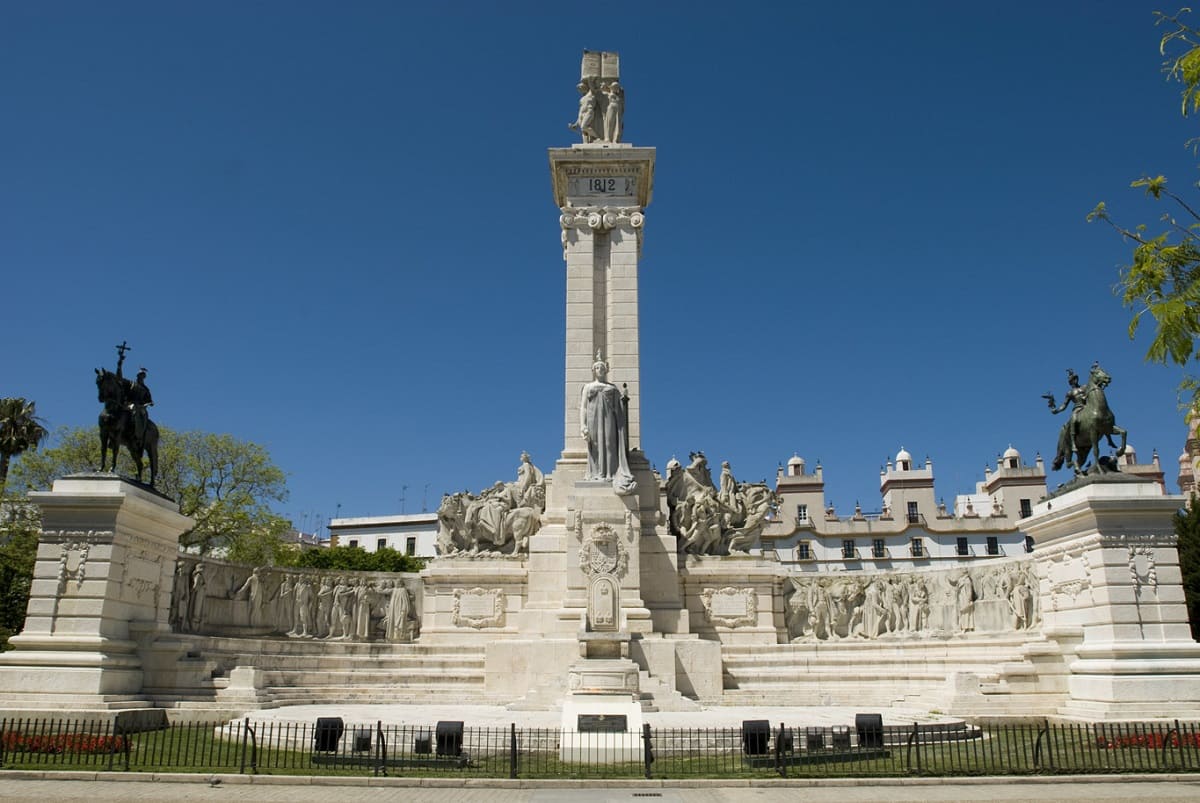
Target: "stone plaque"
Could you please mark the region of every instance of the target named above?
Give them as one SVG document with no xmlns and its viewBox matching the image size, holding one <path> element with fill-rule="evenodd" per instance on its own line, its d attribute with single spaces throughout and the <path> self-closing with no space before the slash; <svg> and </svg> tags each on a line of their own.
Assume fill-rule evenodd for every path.
<svg viewBox="0 0 1200 803">
<path fill-rule="evenodd" d="M 589 591 L 588 600 L 588 618 L 590 626 L 593 631 L 617 631 L 619 626 L 618 618 L 619 604 L 619 587 L 616 582 L 611 576 L 601 575 L 592 580 Z"/>
<path fill-rule="evenodd" d="M 577 718 L 577 731 L 581 733 L 625 733 L 628 728 L 626 715 L 607 714 L 580 714 Z"/>
<path fill-rule="evenodd" d="M 504 625 L 505 602 L 502 588 L 486 589 L 476 588 L 472 589 L 454 589 L 454 602 L 452 620 L 455 625 L 476 628 L 499 627 Z"/>
<path fill-rule="evenodd" d="M 728 587 L 719 589 L 705 588 L 701 595 L 705 610 L 706 618 L 713 624 L 730 628 L 753 625 L 757 619 L 757 596 L 753 589 Z"/>
<path fill-rule="evenodd" d="M 570 176 L 567 182 L 567 196 L 572 199 L 594 200 L 598 201 L 623 200 L 632 204 L 636 202 L 637 180 L 633 175 L 608 175 Z"/>
</svg>

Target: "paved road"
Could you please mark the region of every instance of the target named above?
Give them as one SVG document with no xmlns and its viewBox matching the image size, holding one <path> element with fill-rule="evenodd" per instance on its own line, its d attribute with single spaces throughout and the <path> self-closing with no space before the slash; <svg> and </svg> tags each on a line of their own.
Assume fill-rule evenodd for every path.
<svg viewBox="0 0 1200 803">
<path fill-rule="evenodd" d="M 0 801 L 104 803 L 108 801 L 274 801 L 290 803 L 330 803 L 343 800 L 364 803 L 381 801 L 479 803 L 680 803 L 727 803 L 733 801 L 751 801 L 755 803 L 794 803 L 798 800 L 813 801 L 1006 801 L 1029 800 L 1147 801 L 1200 800 L 1200 776 L 1096 779 L 980 779 L 948 782 L 899 780 L 895 782 L 823 781 L 810 785 L 724 786 L 702 781 L 701 786 L 681 788 L 658 783 L 606 785 L 594 781 L 562 786 L 516 787 L 500 782 L 438 787 L 395 785 L 404 779 L 368 779 L 305 778 L 270 778 L 214 777 L 216 784 L 201 776 L 141 777 L 135 780 L 116 774 L 93 779 L 47 779 L 0 772 Z"/>
</svg>

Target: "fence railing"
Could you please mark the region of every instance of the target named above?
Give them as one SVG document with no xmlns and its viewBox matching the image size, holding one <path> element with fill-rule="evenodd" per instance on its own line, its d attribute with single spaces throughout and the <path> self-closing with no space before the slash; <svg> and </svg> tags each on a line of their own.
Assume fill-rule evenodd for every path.
<svg viewBox="0 0 1200 803">
<path fill-rule="evenodd" d="M 199 772 L 328 775 L 457 776 L 484 778 L 600 778 L 937 776 L 1200 771 L 1200 725 L 1191 723 L 1005 724 L 987 726 L 941 725 L 821 727 L 761 721 L 745 722 L 742 728 L 696 729 L 643 728 L 641 733 L 602 732 L 566 735 L 558 729 L 465 727 L 461 722 L 441 722 L 425 726 L 349 723 L 335 717 L 302 723 L 249 719 L 218 723 L 179 723 L 160 730 L 125 732 L 108 724 L 34 719 L 0 720 L 0 768 L 89 769 L 101 771 Z"/>
</svg>

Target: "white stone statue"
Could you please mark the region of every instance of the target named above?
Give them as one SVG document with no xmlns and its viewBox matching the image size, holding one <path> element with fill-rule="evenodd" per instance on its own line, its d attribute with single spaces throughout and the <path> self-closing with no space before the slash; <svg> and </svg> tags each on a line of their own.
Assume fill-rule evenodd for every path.
<svg viewBox="0 0 1200 803">
<path fill-rule="evenodd" d="M 611 143 L 620 142 L 623 124 L 624 91 L 617 81 L 613 80 L 606 85 L 603 89 L 605 100 L 603 141 Z"/>
<path fill-rule="evenodd" d="M 577 118 L 574 123 L 569 124 L 569 128 L 580 132 L 584 143 L 591 143 L 600 138 L 596 128 L 597 104 L 597 96 L 590 81 L 586 79 L 578 84 L 577 88 L 581 94 Z"/>
<path fill-rule="evenodd" d="M 585 384 L 581 392 L 580 409 L 581 436 L 587 441 L 588 461 L 586 479 L 593 480 L 601 479 L 612 480 L 614 491 L 624 496 L 636 490 L 636 484 L 628 465 L 628 416 L 627 399 L 618 388 L 607 379 L 609 368 L 598 351 L 596 360 L 592 367 L 593 381 Z"/>
<path fill-rule="evenodd" d="M 328 639 L 344 640 L 350 638 L 354 597 L 353 590 L 346 577 L 339 577 L 332 593 L 332 606 Z"/>
<path fill-rule="evenodd" d="M 173 590 L 170 623 L 175 632 L 186 632 L 189 625 L 188 621 L 190 597 L 190 577 L 189 564 L 181 560 L 176 563 Z"/>
</svg>

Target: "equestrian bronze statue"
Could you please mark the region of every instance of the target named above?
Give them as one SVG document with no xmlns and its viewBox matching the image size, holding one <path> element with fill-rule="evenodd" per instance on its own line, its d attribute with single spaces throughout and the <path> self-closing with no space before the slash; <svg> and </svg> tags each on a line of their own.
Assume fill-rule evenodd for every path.
<svg viewBox="0 0 1200 803">
<path fill-rule="evenodd" d="M 148 454 L 150 467 L 149 486 L 154 487 L 157 475 L 159 430 L 148 415 L 147 408 L 153 405 L 153 398 L 145 382 L 146 368 L 140 369 L 134 381 L 125 378 L 122 371 L 126 352 L 130 349 L 124 342 L 117 347 L 118 361 L 115 373 L 102 368 L 95 370 L 98 400 L 105 406 L 99 417 L 99 428 L 102 456 L 100 471 L 106 471 L 111 453 L 111 468 L 115 473 L 120 446 L 125 446 L 133 461 L 139 483 L 143 475 L 143 456 Z"/>
<path fill-rule="evenodd" d="M 1078 475 L 1086 473 L 1084 467 L 1090 454 L 1093 460 L 1088 470 L 1093 473 L 1117 470 L 1113 459 L 1100 456 L 1100 441 L 1104 438 L 1120 458 L 1126 451 L 1127 431 L 1115 425 L 1115 417 L 1108 405 L 1104 390 L 1112 379 L 1096 362 L 1091 368 L 1088 384 L 1080 388 L 1079 379 L 1073 370 L 1068 370 L 1069 389 L 1061 405 L 1056 405 L 1053 393 L 1043 394 L 1052 413 L 1056 414 L 1071 406 L 1071 414 L 1060 430 L 1056 452 L 1052 467 L 1056 471 L 1066 464 Z M 1113 441 L 1112 435 L 1119 435 L 1121 439 L 1119 448 Z"/>
</svg>

